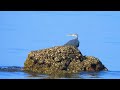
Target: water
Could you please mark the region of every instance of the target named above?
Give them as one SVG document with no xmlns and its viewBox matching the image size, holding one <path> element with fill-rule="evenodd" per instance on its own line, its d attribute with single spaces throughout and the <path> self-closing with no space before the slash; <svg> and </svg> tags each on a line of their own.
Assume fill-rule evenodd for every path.
<svg viewBox="0 0 120 90">
<path fill-rule="evenodd" d="M 113 12 L 100 11 L 96 12 L 92 11 L 79 12 L 60 12 L 36 11 L 27 12 L 27 11 L 21 12 L 23 11 L 0 11 L 0 65 L 4 70 L 0 70 L 0 79 L 12 79 L 10 78 L 16 79 L 20 78 L 21 79 L 43 79 L 58 78 L 69 79 L 73 78 L 80 79 L 115 79 L 120 78 L 120 62 L 119 58 L 120 54 L 120 24 L 119 26 L 120 20 L 120 12 L 115 11 Z M 37 50 L 65 44 L 69 40 L 73 38 L 65 36 L 72 33 L 78 33 L 79 35 L 80 46 L 79 48 L 83 55 L 89 56 L 93 56 L 99 58 L 102 63 L 107 67 L 109 71 L 101 72 L 84 72 L 76 74 L 60 76 L 52 76 L 40 74 L 29 73 L 21 71 L 19 67 L 23 67 L 29 52 L 33 50 Z M 13 68 L 10 68 L 14 66 L 18 66 Z"/>
<path fill-rule="evenodd" d="M 0 67 L 0 79 L 119 79 L 120 77 L 120 71 L 108 71 L 92 72 L 82 72 L 74 74 L 67 74 L 60 76 L 62 75 L 54 75 L 40 74 L 31 72 L 27 73 L 29 72 L 24 72 L 22 69 L 22 67 L 12 66 L 5 66 L 7 67 L 3 66 L 5 67 Z"/>
</svg>

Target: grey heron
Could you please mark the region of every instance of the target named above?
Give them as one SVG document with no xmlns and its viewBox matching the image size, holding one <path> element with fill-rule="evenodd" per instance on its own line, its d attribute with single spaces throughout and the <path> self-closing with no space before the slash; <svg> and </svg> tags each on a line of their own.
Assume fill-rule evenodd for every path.
<svg viewBox="0 0 120 90">
<path fill-rule="evenodd" d="M 72 36 L 76 38 L 69 41 L 65 44 L 63 45 L 71 45 L 76 47 L 80 47 L 79 46 L 78 34 L 69 34 L 66 36 Z"/>
<path fill-rule="evenodd" d="M 79 47 L 79 45 L 78 34 L 69 34 L 66 36 L 71 36 L 75 37 L 75 38 L 69 41 L 65 44 L 63 45 L 71 45 L 77 48 Z M 68 60 L 65 64 L 63 68 L 61 69 L 63 70 L 67 70 L 68 65 L 70 64 L 71 60 Z M 82 58 L 81 58 L 80 61 L 84 59 Z M 81 51 L 80 54 L 82 55 Z"/>
</svg>

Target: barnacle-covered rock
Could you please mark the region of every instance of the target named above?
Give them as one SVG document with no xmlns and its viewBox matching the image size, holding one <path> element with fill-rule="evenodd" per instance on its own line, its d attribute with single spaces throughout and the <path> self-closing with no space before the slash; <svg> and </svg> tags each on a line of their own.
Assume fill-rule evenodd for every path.
<svg viewBox="0 0 120 90">
<path fill-rule="evenodd" d="M 83 56 L 81 52 L 76 47 L 72 46 L 68 45 L 70 46 L 57 46 L 45 49 L 40 50 L 32 51 L 29 53 L 27 58 L 24 64 L 24 69 L 25 71 L 29 71 L 41 73 L 47 74 L 68 73 L 76 73 L 82 71 L 94 71 L 107 70 L 107 69 L 100 61 L 100 60 L 94 57 L 90 56 Z"/>
</svg>

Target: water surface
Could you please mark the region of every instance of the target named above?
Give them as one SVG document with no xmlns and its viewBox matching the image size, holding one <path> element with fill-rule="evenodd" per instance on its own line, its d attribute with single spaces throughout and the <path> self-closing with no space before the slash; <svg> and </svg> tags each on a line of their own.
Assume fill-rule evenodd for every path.
<svg viewBox="0 0 120 90">
<path fill-rule="evenodd" d="M 120 71 L 108 71 L 92 72 L 83 72 L 72 74 L 57 75 L 53 75 L 41 74 L 30 72 L 24 72 L 22 69 L 22 67 L 12 66 L 8 66 L 4 67 L 6 66 L 2 67 L 1 65 L 0 70 L 0 79 L 119 79 L 120 77 Z"/>
<path fill-rule="evenodd" d="M 82 78 L 86 79 L 88 78 L 93 79 L 98 78 L 96 79 L 101 79 L 109 78 L 107 79 L 116 78 L 120 78 L 120 62 L 119 58 L 120 54 L 120 12 L 118 11 L 64 11 L 54 11 L 22 11 L 0 11 L 0 66 L 4 68 L 6 71 L 0 71 L 0 78 L 8 78 L 8 79 L 12 78 L 16 79 L 17 78 L 25 79 L 32 78 L 42 78 L 40 79 L 49 78 L 75 78 L 82 79 Z M 56 76 L 41 75 L 36 74 L 32 74 L 17 70 L 13 69 L 9 72 L 6 70 L 11 66 L 23 67 L 29 52 L 33 50 L 37 50 L 41 49 L 50 48 L 50 47 L 63 45 L 70 40 L 74 38 L 65 36 L 68 34 L 73 34 L 71 33 L 76 33 L 79 35 L 79 39 L 80 43 L 79 49 L 83 55 L 89 56 L 93 56 L 99 58 L 102 63 L 107 67 L 109 71 L 101 72 L 86 72 L 70 75 L 66 75 L 62 77 Z M 8 66 L 6 67 L 7 69 L 5 69 L 5 66 Z"/>
</svg>

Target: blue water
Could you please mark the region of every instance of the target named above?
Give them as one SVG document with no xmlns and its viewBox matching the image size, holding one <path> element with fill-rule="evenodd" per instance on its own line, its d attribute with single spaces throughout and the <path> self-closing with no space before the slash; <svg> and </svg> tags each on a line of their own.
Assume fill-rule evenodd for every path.
<svg viewBox="0 0 120 90">
<path fill-rule="evenodd" d="M 27 73 L 29 72 L 25 72 L 20 68 L 16 68 L 18 69 L 14 68 L 11 69 L 9 68 L 13 66 L 8 66 L 6 67 L 0 67 L 1 68 L 0 71 L 0 79 L 119 79 L 120 77 L 120 71 L 108 71 L 92 72 L 83 72 L 72 74 L 65 74 L 61 76 L 62 75 L 54 75 L 40 74 L 31 72 Z"/>
<path fill-rule="evenodd" d="M 8 66 L 9 67 L 14 66 L 18 66 L 23 67 L 29 52 L 33 50 L 37 50 L 51 47 L 55 46 L 64 45 L 69 40 L 73 38 L 74 37 L 68 37 L 65 35 L 73 33 L 78 33 L 79 37 L 80 44 L 79 48 L 83 55 L 89 56 L 93 56 L 99 58 L 102 63 L 107 67 L 109 71 L 101 72 L 97 72 L 91 73 L 86 72 L 70 75 L 66 75 L 61 77 L 57 76 L 53 76 L 34 74 L 24 72 L 19 70 L 15 71 L 7 72 L 9 71 L 0 71 L 0 78 L 4 78 L 11 79 L 11 78 L 18 79 L 18 78 L 25 79 L 31 79 L 35 78 L 36 79 L 41 78 L 39 79 L 50 78 L 75 78 L 82 79 L 80 78 L 88 79 L 86 78 L 95 79 L 109 79 L 114 78 L 112 79 L 120 78 L 120 62 L 119 58 L 120 54 L 120 12 L 118 11 L 109 11 L 111 12 L 103 11 L 88 11 L 90 12 L 84 11 L 77 11 L 73 12 L 73 11 L 69 12 L 65 11 L 66 12 L 60 12 L 36 11 L 29 11 L 31 12 L 26 11 L 22 12 L 23 11 L 0 11 L 0 67 Z"/>
</svg>

